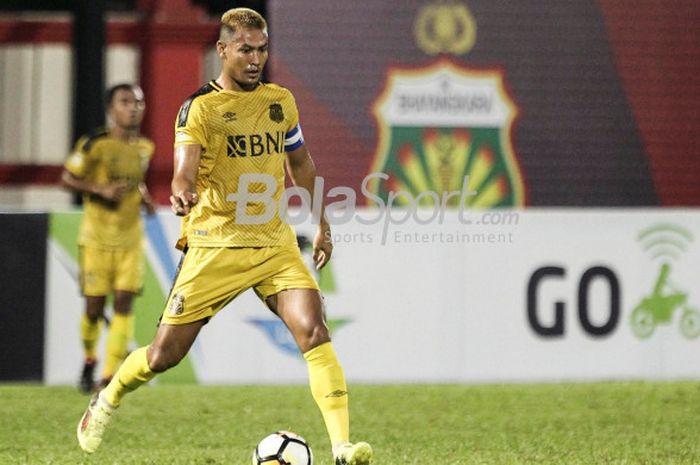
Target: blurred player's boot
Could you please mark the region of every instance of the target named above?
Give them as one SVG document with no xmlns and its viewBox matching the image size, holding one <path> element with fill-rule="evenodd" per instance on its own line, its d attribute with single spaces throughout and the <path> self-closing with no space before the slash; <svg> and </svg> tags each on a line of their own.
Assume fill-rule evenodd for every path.
<svg viewBox="0 0 700 465">
<path fill-rule="evenodd" d="M 112 378 L 113 377 L 104 377 L 100 379 L 100 380 L 95 386 L 94 390 L 98 393 L 104 389 L 110 382 Z"/>
<path fill-rule="evenodd" d="M 92 393 L 95 387 L 94 378 L 94 372 L 96 364 L 96 360 L 88 358 L 84 363 L 83 368 L 80 379 L 79 386 L 80 391 L 85 394 L 89 394 Z"/>
<path fill-rule="evenodd" d="M 350 443 L 339 446 L 335 452 L 335 465 L 368 465 L 371 463 L 373 452 L 371 446 L 365 442 L 359 442 L 351 445 Z"/>
<path fill-rule="evenodd" d="M 115 408 L 102 399 L 99 393 L 95 393 L 91 399 L 89 404 L 78 425 L 77 430 L 77 438 L 80 446 L 86 453 L 92 453 L 98 448 L 102 441 L 102 437 L 105 429 L 111 420 Z"/>
</svg>

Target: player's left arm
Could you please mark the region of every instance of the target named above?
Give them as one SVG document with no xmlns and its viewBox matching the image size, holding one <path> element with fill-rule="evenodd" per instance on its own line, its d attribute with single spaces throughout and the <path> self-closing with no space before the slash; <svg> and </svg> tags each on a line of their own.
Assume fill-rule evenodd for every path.
<svg viewBox="0 0 700 465">
<path fill-rule="evenodd" d="M 145 182 L 142 180 L 138 185 L 138 189 L 141 196 L 141 205 L 143 205 L 148 215 L 154 215 L 156 211 L 156 206 Z M 140 160 L 141 163 L 142 179 L 145 179 L 149 168 L 149 166 L 155 147 L 152 141 L 144 138 L 143 141 L 148 150 L 139 152 Z"/>
<path fill-rule="evenodd" d="M 311 199 L 314 199 L 314 192 L 316 173 L 316 167 L 305 145 L 301 146 L 293 150 L 287 152 L 286 162 L 287 170 L 292 181 L 295 186 L 305 189 L 309 194 Z M 324 208 L 323 203 L 320 207 L 319 227 L 313 241 L 313 258 L 317 269 L 323 268 L 330 259 L 333 248 L 330 227 L 325 217 Z M 324 198 L 321 194 L 320 199 Z"/>
</svg>

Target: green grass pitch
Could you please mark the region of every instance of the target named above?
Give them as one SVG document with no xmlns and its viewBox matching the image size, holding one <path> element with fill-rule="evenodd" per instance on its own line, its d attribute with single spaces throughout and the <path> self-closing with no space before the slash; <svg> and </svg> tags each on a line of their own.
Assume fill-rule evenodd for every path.
<svg viewBox="0 0 700 465">
<path fill-rule="evenodd" d="M 700 382 L 648 382 L 614 383 L 491 385 L 351 385 L 352 437 L 373 443 L 376 465 L 453 465 L 570 464 L 667 465 L 700 463 Z M 178 385 L 144 387 L 125 399 L 99 451 L 89 456 L 81 452 L 75 438 L 75 428 L 88 399 L 73 388 L 0 384 L 0 465 L 91 465 L 249 465 L 252 447 L 269 432 L 286 428 L 305 436 L 316 453 L 316 465 L 332 465 L 322 421 L 306 386 L 249 386 L 225 387 Z"/>
</svg>

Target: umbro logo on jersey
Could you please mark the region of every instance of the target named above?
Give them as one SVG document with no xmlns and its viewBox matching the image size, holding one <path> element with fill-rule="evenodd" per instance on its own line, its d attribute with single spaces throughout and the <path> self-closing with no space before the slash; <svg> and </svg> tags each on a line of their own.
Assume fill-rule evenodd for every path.
<svg viewBox="0 0 700 465">
<path fill-rule="evenodd" d="M 237 119 L 236 113 L 234 112 L 226 112 L 222 115 L 226 123 L 234 121 Z"/>
</svg>

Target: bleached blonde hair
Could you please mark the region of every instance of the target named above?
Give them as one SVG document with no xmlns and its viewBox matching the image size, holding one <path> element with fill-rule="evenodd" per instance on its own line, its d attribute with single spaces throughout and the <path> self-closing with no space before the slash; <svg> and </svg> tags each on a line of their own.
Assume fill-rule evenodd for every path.
<svg viewBox="0 0 700 465">
<path fill-rule="evenodd" d="M 257 12 L 248 8 L 239 7 L 228 10 L 221 16 L 221 30 L 220 39 L 223 40 L 226 35 L 232 34 L 241 29 L 257 29 L 267 33 L 267 21 Z"/>
</svg>

